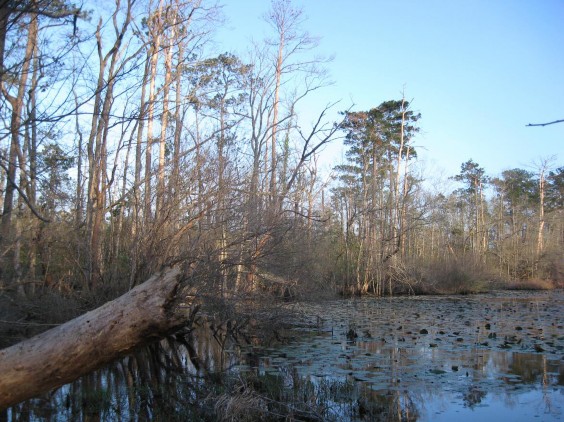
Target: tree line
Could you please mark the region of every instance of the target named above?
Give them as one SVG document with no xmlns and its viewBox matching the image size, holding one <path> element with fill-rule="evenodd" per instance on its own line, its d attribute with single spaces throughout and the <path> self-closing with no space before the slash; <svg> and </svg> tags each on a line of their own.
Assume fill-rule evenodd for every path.
<svg viewBox="0 0 564 422">
<path fill-rule="evenodd" d="M 429 190 L 417 169 L 415 141 L 420 116 L 405 98 L 386 101 L 368 111 L 346 111 L 332 121 L 337 102 L 319 106 L 310 122 L 299 116 L 301 104 L 329 83 L 324 59 L 315 54 L 318 40 L 306 31 L 303 12 L 286 0 L 274 0 L 264 18 L 271 28 L 267 38 L 250 46 L 244 58 L 230 53 L 210 54 L 214 33 L 221 23 L 221 5 L 205 0 L 117 0 L 113 2 L 85 2 L 80 8 L 67 1 L 28 0 L 0 3 L 0 177 L 2 218 L 0 224 L 0 289 L 26 295 L 47 287 L 66 292 L 112 288 L 128 290 L 164 266 L 183 263 L 188 274 L 216 295 L 282 287 L 287 294 L 292 286 L 331 288 L 347 292 L 386 294 L 412 290 L 423 281 L 432 284 L 441 277 L 441 268 L 465 268 L 504 280 L 554 277 L 564 241 L 562 219 L 563 170 L 543 161 L 536 172 L 514 168 L 493 179 L 473 160 L 462 164 L 460 174 L 452 176 L 461 189 L 437 193 Z M 346 162 L 335 167 L 330 178 L 317 168 L 322 148 L 341 137 L 347 147 Z"/>
</svg>

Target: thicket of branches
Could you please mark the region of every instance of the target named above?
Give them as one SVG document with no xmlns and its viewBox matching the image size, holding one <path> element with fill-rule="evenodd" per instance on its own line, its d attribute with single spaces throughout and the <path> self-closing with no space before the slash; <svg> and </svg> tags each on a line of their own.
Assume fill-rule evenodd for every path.
<svg viewBox="0 0 564 422">
<path fill-rule="evenodd" d="M 46 287 L 68 292 L 110 288 L 122 291 L 140 282 L 162 266 L 182 262 L 217 295 L 268 287 L 290 295 L 299 287 L 382 293 L 409 291 L 422 281 L 432 285 L 446 275 L 447 284 L 458 278 L 455 270 L 508 280 L 557 277 L 564 239 L 562 220 L 563 171 L 542 163 L 535 174 L 521 169 L 508 170 L 498 178 L 488 178 L 478 164 L 468 160 L 455 177 L 462 187 L 454 192 L 430 192 L 415 169 L 416 151 L 413 145 L 419 116 L 405 99 L 387 101 L 367 112 L 345 112 L 341 121 L 332 123 L 328 116 L 337 104 L 322 104 L 312 122 L 300 121 L 298 110 L 304 99 L 328 84 L 323 60 L 314 53 L 318 41 L 306 32 L 303 14 L 286 0 L 274 1 L 265 19 L 270 23 L 272 38 L 251 47 L 246 57 L 210 53 L 207 45 L 220 21 L 220 6 L 205 0 L 120 0 L 102 3 L 86 2 L 79 8 L 65 1 L 27 0 L 0 4 L 0 175 L 2 219 L 0 225 L 1 289 L 27 295 Z M 323 177 L 318 170 L 319 153 L 325 145 L 341 136 L 348 146 L 347 162 L 334 169 L 334 178 Z"/>
</svg>

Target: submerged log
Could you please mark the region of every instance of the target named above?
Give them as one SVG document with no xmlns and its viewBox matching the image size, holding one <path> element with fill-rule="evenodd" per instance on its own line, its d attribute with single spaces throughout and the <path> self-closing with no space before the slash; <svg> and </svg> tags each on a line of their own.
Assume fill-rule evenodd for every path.
<svg viewBox="0 0 564 422">
<path fill-rule="evenodd" d="M 153 276 L 148 280 L 120 297 L 66 323 L 15 345 L 0 351 L 0 410 L 56 388 L 72 381 L 130 352 L 135 348 L 168 334 L 187 324 L 191 316 L 189 303 L 194 297 L 180 297 L 182 282 L 179 268 L 170 268 Z"/>
</svg>

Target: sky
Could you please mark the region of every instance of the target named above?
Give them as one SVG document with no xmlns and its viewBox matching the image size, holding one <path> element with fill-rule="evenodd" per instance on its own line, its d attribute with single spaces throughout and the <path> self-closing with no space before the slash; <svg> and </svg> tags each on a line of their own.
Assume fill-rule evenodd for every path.
<svg viewBox="0 0 564 422">
<path fill-rule="evenodd" d="M 414 141 L 424 174 L 437 180 L 458 174 L 462 163 L 472 158 L 491 176 L 498 176 L 505 169 L 524 168 L 534 172 L 540 161 L 557 156 L 549 162 L 555 167 L 564 166 L 564 123 L 541 127 L 527 127 L 527 123 L 541 123 L 564 119 L 564 0 L 353 0 L 295 0 L 292 4 L 302 8 L 306 17 L 304 28 L 313 36 L 321 37 L 318 53 L 334 57 L 327 67 L 334 84 L 309 99 L 308 107 L 321 109 L 329 102 L 340 100 L 341 109 L 368 110 L 387 100 L 401 99 L 402 90 L 414 109 L 423 115 L 419 123 L 421 132 Z M 239 54 L 246 52 L 251 39 L 260 40 L 271 34 L 262 18 L 270 6 L 270 0 L 222 0 L 226 23 L 216 37 L 221 49 Z M 343 159 L 342 147 L 333 144 L 324 154 L 325 166 L 337 165 Z"/>
</svg>

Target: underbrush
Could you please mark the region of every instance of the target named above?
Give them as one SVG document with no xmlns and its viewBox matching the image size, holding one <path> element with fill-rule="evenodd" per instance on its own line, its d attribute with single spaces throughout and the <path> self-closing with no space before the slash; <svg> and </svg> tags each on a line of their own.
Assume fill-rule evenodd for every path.
<svg viewBox="0 0 564 422">
<path fill-rule="evenodd" d="M 557 281 L 538 278 L 515 280 L 502 279 L 492 273 L 482 261 L 470 258 L 465 260 L 439 260 L 430 263 L 412 264 L 403 270 L 405 281 L 398 285 L 398 294 L 419 294 L 423 295 L 430 294 L 446 295 L 453 294 L 473 294 L 482 293 L 494 290 L 549 290 L 560 287 Z"/>
<path fill-rule="evenodd" d="M 365 420 L 376 421 L 417 420 L 418 412 L 412 401 L 408 399 L 398 406 L 399 395 L 390 391 L 384 395 L 371 389 L 365 385 L 360 385 L 354 380 L 329 377 L 301 377 L 293 367 L 282 367 L 277 371 L 265 372 L 256 370 L 240 373 L 232 383 L 227 382 L 226 391 L 219 394 L 210 394 L 208 400 L 213 402 L 214 420 L 227 421 L 320 421 Z"/>
<path fill-rule="evenodd" d="M 536 278 L 514 281 L 501 278 L 495 275 L 488 269 L 487 265 L 480 260 L 472 258 L 462 259 L 438 260 L 431 262 L 414 262 L 407 264 L 398 265 L 388 268 L 386 284 L 392 285 L 392 295 L 431 295 L 472 294 L 483 293 L 494 290 L 549 290 L 564 287 L 556 280 Z"/>
<path fill-rule="evenodd" d="M 0 348 L 4 348 L 56 326 L 76 317 L 85 312 L 83 305 L 76 297 L 50 290 L 45 290 L 25 297 L 13 293 L 4 293 L 0 295 Z"/>
<path fill-rule="evenodd" d="M 435 261 L 423 267 L 422 272 L 421 294 L 472 294 L 484 292 L 491 289 L 491 277 L 488 273 L 485 267 L 480 261 L 472 259 L 462 260 Z"/>
<path fill-rule="evenodd" d="M 555 283 L 549 280 L 535 279 L 528 280 L 524 280 L 512 281 L 506 282 L 500 285 L 500 288 L 510 290 L 551 290 L 556 288 Z"/>
<path fill-rule="evenodd" d="M 472 294 L 484 292 L 491 290 L 493 285 L 492 278 L 480 262 L 473 260 L 450 260 L 442 261 L 438 260 L 430 263 L 425 262 L 397 263 L 378 272 L 383 274 L 381 282 L 369 282 L 362 289 L 351 283 L 342 286 L 341 295 L 346 297 L 356 295 L 373 294 L 379 296 L 396 295 L 427 295 L 436 294 L 440 295 L 459 294 Z M 376 290 L 373 286 L 380 286 Z"/>
<path fill-rule="evenodd" d="M 100 306 L 108 301 L 115 299 L 125 292 L 126 288 L 125 283 L 116 283 L 110 286 L 101 287 L 91 291 L 60 289 L 44 286 L 22 295 L 14 289 L 7 289 L 0 293 L 0 348 L 4 348 L 38 334 L 49 329 L 66 322 Z"/>
<path fill-rule="evenodd" d="M 326 421 L 324 404 L 315 393 L 315 387 L 309 382 L 298 377 L 286 376 L 275 374 L 260 374 L 256 372 L 247 372 L 240 374 L 233 384 L 222 394 L 209 396 L 209 400 L 214 403 L 214 409 L 215 417 L 221 421 L 253 421 L 257 420 L 268 421 L 302 420 L 313 421 Z"/>
</svg>

